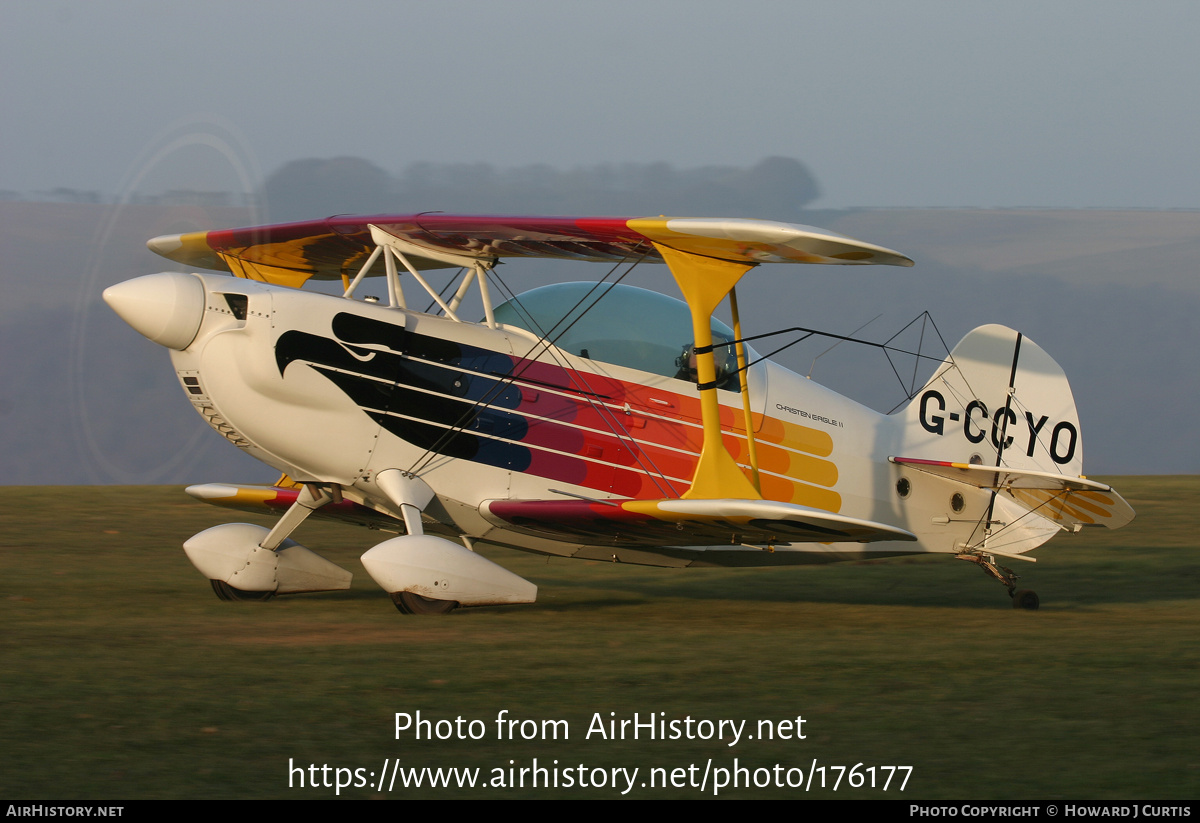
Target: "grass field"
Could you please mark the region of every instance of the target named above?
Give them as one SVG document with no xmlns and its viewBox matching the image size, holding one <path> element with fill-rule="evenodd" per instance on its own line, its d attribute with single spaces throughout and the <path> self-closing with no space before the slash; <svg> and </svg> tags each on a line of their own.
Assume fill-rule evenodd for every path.
<svg viewBox="0 0 1200 823">
<path fill-rule="evenodd" d="M 725 788 L 722 797 L 1001 798 L 1200 798 L 1200 624 L 1197 477 L 1112 478 L 1139 513 L 1126 530 L 1059 537 L 1018 569 L 1043 601 L 1039 613 L 1013 611 L 1002 588 L 969 565 L 943 558 L 773 570 L 665 570 L 490 552 L 490 556 L 541 587 L 534 607 L 465 610 L 443 618 L 402 617 L 363 571 L 357 557 L 381 535 L 349 527 L 307 523 L 295 538 L 356 574 L 349 593 L 302 595 L 262 604 L 220 603 L 183 554 L 181 541 L 205 527 L 241 516 L 193 502 L 175 487 L 9 487 L 0 517 L 0 796 L 15 798 L 325 798 L 334 788 L 299 788 L 288 763 L 378 772 L 397 759 L 405 766 L 481 768 L 481 781 L 533 764 L 562 769 L 639 768 L 631 797 L 711 797 L 718 768 L 792 768 L 825 776 L 826 789 Z M 743 719 L 753 740 L 616 740 L 585 737 L 595 712 L 609 719 Z M 350 797 L 619 797 L 624 787 L 566 787 L 556 788 L 440 788 L 349 788 Z M 420 712 L 425 719 L 480 719 L 486 731 L 480 740 L 416 740 L 410 731 L 396 739 L 394 714 Z M 503 709 L 516 720 L 566 720 L 569 740 L 498 740 L 495 719 Z M 876 770 L 877 788 L 832 787 L 838 766 L 912 766 L 903 794 Z M 757 722 L 800 717 L 805 740 L 757 740 Z M 649 769 L 697 768 L 687 779 L 698 784 L 712 760 L 706 787 L 651 787 Z"/>
</svg>

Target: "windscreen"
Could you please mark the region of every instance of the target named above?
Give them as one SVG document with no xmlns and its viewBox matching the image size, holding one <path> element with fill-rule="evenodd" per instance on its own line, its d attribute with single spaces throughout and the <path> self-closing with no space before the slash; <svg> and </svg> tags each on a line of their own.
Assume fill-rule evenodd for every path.
<svg viewBox="0 0 1200 823">
<path fill-rule="evenodd" d="M 495 308 L 495 321 L 525 329 L 578 356 L 664 376 L 695 381 L 695 359 L 691 352 L 693 341 L 690 311 L 683 301 L 654 292 L 630 286 L 574 282 L 545 286 L 525 293 Z M 736 358 L 733 346 L 720 346 L 734 339 L 734 334 L 726 325 L 714 319 L 712 325 L 719 388 L 737 389 Z M 751 361 L 756 356 L 748 351 Z"/>
</svg>

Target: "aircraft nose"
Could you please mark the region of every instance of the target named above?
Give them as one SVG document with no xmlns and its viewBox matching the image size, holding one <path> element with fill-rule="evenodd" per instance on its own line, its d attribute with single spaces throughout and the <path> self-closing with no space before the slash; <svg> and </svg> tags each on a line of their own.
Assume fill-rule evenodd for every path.
<svg viewBox="0 0 1200 823">
<path fill-rule="evenodd" d="M 160 273 L 140 277 L 111 286 L 103 292 L 103 299 L 125 322 L 151 341 L 175 350 L 185 350 L 195 338 L 204 316 L 206 298 L 202 281 L 196 276 L 180 273 Z"/>
</svg>

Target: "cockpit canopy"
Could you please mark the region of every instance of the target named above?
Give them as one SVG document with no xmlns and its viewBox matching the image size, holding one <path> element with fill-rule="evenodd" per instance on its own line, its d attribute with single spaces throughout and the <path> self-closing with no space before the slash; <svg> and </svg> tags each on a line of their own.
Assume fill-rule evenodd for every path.
<svg viewBox="0 0 1200 823">
<path fill-rule="evenodd" d="M 573 282 L 546 286 L 529 291 L 495 308 L 495 321 L 527 330 L 575 355 L 663 376 L 696 381 L 691 315 L 685 302 L 655 292 L 620 284 L 611 286 L 589 282 Z M 718 388 L 738 390 L 736 355 L 732 345 L 720 345 L 735 340 L 734 332 L 715 318 L 711 325 L 715 349 Z M 757 356 L 748 348 L 747 353 L 752 362 Z"/>
</svg>

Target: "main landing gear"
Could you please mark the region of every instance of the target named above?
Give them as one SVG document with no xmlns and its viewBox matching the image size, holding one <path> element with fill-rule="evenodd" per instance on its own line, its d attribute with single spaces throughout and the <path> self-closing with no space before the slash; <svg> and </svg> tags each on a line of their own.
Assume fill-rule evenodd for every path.
<svg viewBox="0 0 1200 823">
<path fill-rule="evenodd" d="M 460 545 L 440 537 L 424 534 L 421 513 L 434 497 L 433 491 L 424 481 L 406 472 L 390 469 L 376 474 L 376 485 L 403 514 L 407 534 L 387 540 L 370 549 L 361 558 L 364 567 L 374 580 L 386 591 L 399 611 L 409 615 L 440 615 L 449 613 L 460 606 L 501 605 L 536 602 L 536 586 L 477 554 L 468 545 Z"/>
<path fill-rule="evenodd" d="M 997 580 L 1005 586 L 1012 600 L 1013 609 L 1030 610 L 1038 610 L 1040 605 L 1040 599 L 1034 591 L 1027 589 L 1016 589 L 1016 581 L 1020 578 L 1011 569 L 997 564 L 993 555 L 978 553 L 964 553 L 956 555 L 957 559 L 963 560 L 974 563 L 990 576 Z"/>
<path fill-rule="evenodd" d="M 464 546 L 424 532 L 421 513 L 434 497 L 433 491 L 423 480 L 407 472 L 391 469 L 377 473 L 375 485 L 402 514 L 407 534 L 381 542 L 362 555 L 363 567 L 388 594 L 399 611 L 411 615 L 444 615 L 461 606 L 506 605 L 536 602 L 536 586 L 474 552 L 472 540 L 463 537 Z M 277 594 L 345 590 L 350 587 L 352 574 L 287 538 L 314 511 L 340 497 L 340 487 L 331 490 L 311 484 L 305 485 L 293 504 L 270 530 L 254 524 L 232 523 L 213 527 L 191 537 L 183 546 L 194 566 L 209 579 L 218 598 L 227 601 L 267 601 Z"/>
<path fill-rule="evenodd" d="M 277 594 L 345 590 L 351 586 L 352 574 L 286 537 L 315 510 L 333 500 L 331 492 L 305 485 L 294 503 L 271 530 L 254 524 L 230 523 L 213 527 L 193 536 L 183 546 L 194 566 L 209 579 L 217 597 L 225 601 L 267 601 Z"/>
</svg>

